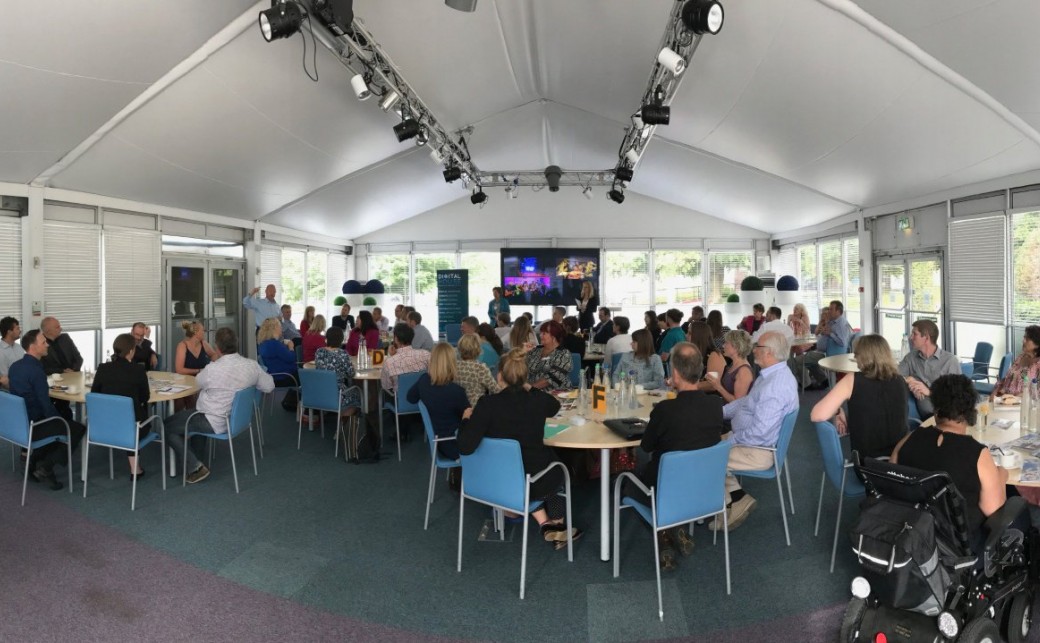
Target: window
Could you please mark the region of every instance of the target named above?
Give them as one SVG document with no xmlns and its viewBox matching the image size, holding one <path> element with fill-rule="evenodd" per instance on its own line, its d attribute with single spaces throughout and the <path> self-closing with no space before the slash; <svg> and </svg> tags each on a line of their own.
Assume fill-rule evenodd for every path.
<svg viewBox="0 0 1040 643">
<path fill-rule="evenodd" d="M 278 292 L 282 292 L 281 277 L 281 270 L 282 252 L 280 247 L 265 246 L 261 249 L 260 256 L 260 277 L 255 285 L 263 289 L 269 284 L 274 284 Z"/>
<path fill-rule="evenodd" d="M 100 251 L 101 231 L 99 226 L 45 221 L 44 226 L 44 306 L 46 315 L 57 317 L 66 331 L 101 329 L 101 294 Z M 68 248 L 75 248 L 76 252 L 69 252 Z"/>
<path fill-rule="evenodd" d="M 858 238 L 852 238 L 843 239 L 845 268 L 845 291 L 844 302 L 846 313 L 848 319 L 858 319 L 861 309 L 860 278 L 859 255 Z"/>
<path fill-rule="evenodd" d="M 160 299 L 155 295 L 156 284 L 162 283 L 161 245 L 159 232 L 154 231 L 114 228 L 105 228 L 103 236 L 104 242 L 105 292 L 105 328 L 131 325 L 137 322 L 152 324 L 158 323 L 161 315 Z"/>
<path fill-rule="evenodd" d="M 406 254 L 377 254 L 368 256 L 368 279 L 378 279 L 383 285 L 390 303 L 407 303 L 410 291 L 410 256 Z"/>
<path fill-rule="evenodd" d="M 748 276 L 754 274 L 752 266 L 753 257 L 751 251 L 742 252 L 709 252 L 709 278 L 707 298 L 707 303 L 714 306 L 724 304 L 730 294 L 739 293 L 741 281 Z"/>
<path fill-rule="evenodd" d="M 805 305 L 811 321 L 818 322 L 821 301 L 819 295 L 819 277 L 817 267 L 817 248 L 815 244 L 798 246 L 798 273 L 799 285 L 802 296 L 802 301 Z"/>
<path fill-rule="evenodd" d="M 323 251 L 309 251 L 306 256 L 307 262 L 306 273 L 307 277 L 306 286 L 306 306 L 315 306 L 315 314 L 325 315 L 327 324 L 331 325 L 331 319 L 329 313 L 332 303 L 330 299 L 326 299 L 326 292 L 328 261 L 328 253 Z"/>
<path fill-rule="evenodd" d="M 634 328 L 640 327 L 636 320 L 642 320 L 644 312 L 651 308 L 650 297 L 649 252 L 645 251 L 605 251 L 603 255 L 604 261 L 603 280 L 601 284 L 600 305 L 620 309 L 619 314 L 629 317 Z"/>
<path fill-rule="evenodd" d="M 794 246 L 789 246 L 779 251 L 776 259 L 773 265 L 773 272 L 777 279 L 783 276 L 793 276 L 798 279 L 798 251 Z"/>
<path fill-rule="evenodd" d="M 422 314 L 423 320 L 422 324 L 436 337 L 438 332 L 437 284 L 436 275 L 438 270 L 455 269 L 455 253 L 431 253 L 429 254 L 415 254 L 414 307 Z"/>
<path fill-rule="evenodd" d="M 288 305 L 292 307 L 292 318 L 297 325 L 303 316 L 304 308 L 305 268 L 306 255 L 304 251 L 285 248 L 282 252 L 281 263 L 281 291 L 276 298 L 283 305 Z"/>
<path fill-rule="evenodd" d="M 5 311 L 4 314 L 13 316 L 21 320 L 22 316 L 22 272 L 21 249 L 21 225 L 19 217 L 12 217 L 0 216 L 0 310 Z"/>
<path fill-rule="evenodd" d="M 1012 304 L 1012 324 L 1017 327 L 1040 323 L 1040 211 L 1012 214 L 1011 228 Z"/>
<path fill-rule="evenodd" d="M 460 256 L 460 268 L 469 270 L 468 277 L 469 282 L 468 294 L 470 315 L 476 316 L 481 322 L 491 322 L 487 316 L 488 303 L 492 298 L 491 291 L 493 287 L 500 285 L 501 278 L 500 253 L 496 252 L 462 252 Z"/>
<path fill-rule="evenodd" d="M 704 304 L 702 272 L 703 253 L 699 251 L 673 250 L 657 250 L 654 254 L 655 277 L 654 281 L 655 295 L 655 307 L 664 309 L 673 308 L 683 309 L 685 315 L 690 307 Z"/>
<path fill-rule="evenodd" d="M 330 253 L 328 256 L 328 280 L 327 278 L 325 301 L 329 312 L 327 316 L 331 325 L 331 317 L 339 314 L 340 310 L 340 306 L 335 306 L 333 302 L 337 296 L 342 296 L 342 287 L 347 279 L 348 271 L 348 262 L 349 258 L 345 254 L 337 253 Z"/>
</svg>

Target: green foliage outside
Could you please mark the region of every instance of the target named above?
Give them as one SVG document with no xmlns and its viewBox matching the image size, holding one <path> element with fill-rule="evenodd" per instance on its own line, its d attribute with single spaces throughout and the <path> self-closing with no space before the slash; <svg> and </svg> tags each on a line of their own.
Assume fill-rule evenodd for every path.
<svg viewBox="0 0 1040 643">
<path fill-rule="evenodd" d="M 1013 295 L 1012 317 L 1015 324 L 1023 326 L 1040 323 L 1040 212 L 1029 212 L 1014 215 L 1012 221 L 1012 242 L 1011 246 L 1013 273 L 1012 291 Z"/>
</svg>

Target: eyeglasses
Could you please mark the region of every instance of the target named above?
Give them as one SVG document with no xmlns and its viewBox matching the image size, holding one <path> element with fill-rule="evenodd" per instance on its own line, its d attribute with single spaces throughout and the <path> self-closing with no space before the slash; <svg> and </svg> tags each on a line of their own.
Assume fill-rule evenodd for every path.
<svg viewBox="0 0 1040 643">
<path fill-rule="evenodd" d="M 753 344 L 752 349 L 766 348 L 766 346 L 761 344 L 755 343 L 757 344 Z"/>
</svg>

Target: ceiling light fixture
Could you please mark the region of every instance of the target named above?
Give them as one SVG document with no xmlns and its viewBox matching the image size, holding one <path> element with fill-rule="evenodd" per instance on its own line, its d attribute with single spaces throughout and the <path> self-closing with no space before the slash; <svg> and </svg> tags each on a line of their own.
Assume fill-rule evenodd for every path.
<svg viewBox="0 0 1040 643">
<path fill-rule="evenodd" d="M 383 99 L 380 104 L 381 109 L 385 112 L 387 112 L 400 100 L 400 95 L 395 91 L 390 91 Z"/>
<path fill-rule="evenodd" d="M 267 42 L 291 36 L 297 32 L 301 27 L 303 15 L 297 3 L 293 1 L 277 0 L 272 0 L 272 7 L 259 13 L 259 23 L 263 37 Z"/>
<path fill-rule="evenodd" d="M 721 4 L 714 0 L 689 0 L 683 8 L 681 16 L 684 26 L 690 31 L 698 35 L 707 33 L 715 35 L 721 30 L 724 20 L 724 10 Z"/>
<path fill-rule="evenodd" d="M 560 188 L 560 180 L 562 175 L 562 171 L 558 165 L 551 165 L 546 167 L 544 172 L 550 192 L 558 192 Z"/>
<path fill-rule="evenodd" d="M 664 47 L 659 53 L 657 58 L 658 62 L 676 76 L 680 75 L 684 70 L 686 66 L 686 62 L 684 58 L 670 48 Z"/>
<path fill-rule="evenodd" d="M 625 154 L 625 158 L 631 163 L 633 167 L 638 163 L 640 156 L 635 148 L 630 148 Z"/>
<path fill-rule="evenodd" d="M 585 187 L 582 192 L 582 194 L 586 199 L 591 200 L 595 197 L 591 187 Z"/>
<path fill-rule="evenodd" d="M 430 157 L 435 163 L 440 164 L 444 161 L 444 156 L 440 149 L 436 148 L 432 148 L 430 152 Z"/>
<path fill-rule="evenodd" d="M 624 192 L 616 188 L 612 188 L 607 194 L 607 197 L 611 200 L 618 204 L 622 204 L 625 200 L 625 196 Z"/>
<path fill-rule="evenodd" d="M 351 86 L 357 97 L 361 101 L 367 100 L 371 96 L 371 92 L 364 78 L 361 74 L 355 74 L 350 81 Z"/>
<path fill-rule="evenodd" d="M 488 197 L 483 191 L 481 186 L 477 189 L 479 190 L 472 193 L 470 198 L 472 205 L 482 205 L 488 201 Z"/>
<path fill-rule="evenodd" d="M 427 128 L 421 126 L 419 131 L 415 138 L 415 145 L 420 147 L 426 145 L 429 140 L 429 136 Z"/>
<path fill-rule="evenodd" d="M 474 12 L 476 8 L 477 0 L 445 0 L 445 5 L 453 9 L 463 12 Z"/>
<path fill-rule="evenodd" d="M 399 143 L 415 137 L 419 134 L 421 127 L 418 122 L 411 118 L 408 118 L 393 126 L 393 130 Z"/>
<path fill-rule="evenodd" d="M 446 183 L 451 183 L 461 178 L 462 174 L 462 170 L 458 166 L 450 165 L 443 172 L 443 176 Z"/>
<path fill-rule="evenodd" d="M 670 107 L 664 105 L 651 104 L 647 105 L 643 105 L 641 111 L 641 117 L 645 124 L 650 125 L 668 125 L 670 121 Z"/>
<path fill-rule="evenodd" d="M 624 166 L 622 166 L 616 170 L 615 174 L 615 178 L 619 181 L 625 182 L 626 183 L 631 182 L 634 176 L 634 169 Z"/>
</svg>

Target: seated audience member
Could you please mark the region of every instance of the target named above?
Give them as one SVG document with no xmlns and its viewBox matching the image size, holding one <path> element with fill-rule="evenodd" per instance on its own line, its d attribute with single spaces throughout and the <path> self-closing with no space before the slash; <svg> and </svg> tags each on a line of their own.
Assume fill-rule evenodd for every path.
<svg viewBox="0 0 1040 643">
<path fill-rule="evenodd" d="M 280 308 L 281 317 L 280 318 L 281 332 L 282 338 L 291 341 L 294 346 L 298 346 L 302 344 L 302 335 L 292 320 L 292 308 L 287 304 L 283 304 Z M 261 321 L 258 326 L 263 323 Z"/>
<path fill-rule="evenodd" d="M 93 393 L 124 396 L 132 400 L 136 422 L 143 422 L 149 417 L 148 404 L 151 393 L 147 374 L 144 366 L 135 359 L 136 347 L 136 337 L 131 334 L 119 334 L 113 342 L 111 361 L 98 365 L 91 389 Z M 138 464 L 132 453 L 127 454 L 131 477 L 144 475 L 144 471 Z M 138 429 L 138 439 L 142 438 L 154 429 L 158 433 L 158 425 L 146 425 Z"/>
<path fill-rule="evenodd" d="M 648 390 L 661 388 L 665 386 L 664 370 L 660 356 L 653 352 L 654 350 L 649 332 L 645 329 L 641 329 L 631 334 L 631 350 L 622 354 L 617 370 L 617 374 L 624 373 L 634 378 L 636 384 L 641 385 Z"/>
<path fill-rule="evenodd" d="M 358 316 L 358 323 L 350 332 L 346 349 L 349 354 L 354 358 L 358 355 L 360 343 L 363 337 L 366 345 L 366 350 L 375 350 L 381 348 L 380 332 L 375 322 L 372 314 L 369 311 L 361 310 Z"/>
<path fill-rule="evenodd" d="M 811 329 L 810 319 L 804 304 L 800 303 L 794 305 L 792 314 L 788 316 L 788 324 L 796 337 L 804 337 L 810 335 Z"/>
<path fill-rule="evenodd" d="M 756 302 L 753 306 L 753 314 L 745 317 L 741 321 L 737 327 L 753 335 L 765 321 L 765 308 L 763 304 Z"/>
<path fill-rule="evenodd" d="M 175 352 L 174 371 L 179 374 L 196 375 L 210 363 L 216 352 L 205 340 L 205 330 L 200 322 L 192 320 L 180 323 L 185 335 L 185 339 L 178 343 Z M 278 323 L 278 318 L 271 318 Z"/>
<path fill-rule="evenodd" d="M 673 308 L 666 311 L 665 316 L 665 320 L 667 328 L 661 337 L 660 344 L 656 351 L 660 355 L 662 362 L 667 361 L 672 347 L 681 342 L 686 341 L 686 337 L 681 328 L 682 314 L 678 309 Z"/>
<path fill-rule="evenodd" d="M 417 350 L 431 351 L 433 349 L 435 342 L 431 333 L 426 327 L 422 325 L 422 317 L 419 312 L 412 310 L 407 313 L 407 318 L 406 322 L 413 330 L 414 336 L 412 347 Z"/>
<path fill-rule="evenodd" d="M 614 323 L 611 318 L 612 314 L 611 310 L 606 307 L 600 307 L 598 311 L 599 322 L 592 328 L 593 339 L 593 343 L 602 345 L 607 343 L 614 335 Z"/>
<path fill-rule="evenodd" d="M 565 350 L 571 353 L 578 353 L 583 359 L 585 355 L 586 342 L 579 333 L 578 317 L 574 316 L 569 316 L 564 318 L 562 323 L 565 330 L 565 336 L 562 344 Z"/>
<path fill-rule="evenodd" d="M 459 431 L 457 443 L 460 453 L 468 455 L 476 451 L 484 437 L 516 440 L 520 444 L 524 470 L 528 474 L 537 474 L 557 460 L 554 450 L 544 443 L 544 422 L 559 411 L 560 404 L 553 396 L 530 386 L 526 359 L 522 349 L 514 348 L 503 357 L 498 379 L 503 390 L 497 394 L 485 396 L 474 409 L 469 421 Z M 556 467 L 530 485 L 530 499 L 544 501 L 543 506 L 531 514 L 541 527 L 543 538 L 557 549 L 566 548 L 565 502 L 558 494 L 563 485 L 563 473 Z M 579 539 L 583 532 L 573 527 L 571 534 L 572 539 Z"/>
<path fill-rule="evenodd" d="M 355 372 L 353 364 L 348 354 L 342 347 L 344 340 L 344 332 L 342 328 L 335 327 L 328 329 L 325 336 L 326 346 L 318 349 L 315 354 L 315 369 L 334 371 L 337 377 L 342 410 L 340 415 L 349 416 L 358 412 L 362 405 L 361 392 L 353 383 Z"/>
<path fill-rule="evenodd" d="M 992 399 L 1007 394 L 1018 396 L 1022 395 L 1022 384 L 1024 376 L 1033 381 L 1040 376 L 1040 325 L 1030 325 L 1025 328 L 1022 343 L 1022 350 L 1005 375 L 997 384 L 991 396 Z M 0 322 L 0 331 L 2 331 L 3 322 Z"/>
<path fill-rule="evenodd" d="M 132 326 L 131 333 L 135 341 L 134 357 L 133 358 L 134 363 L 140 364 L 147 370 L 156 370 L 158 363 L 158 357 L 153 348 L 151 340 L 147 338 L 149 330 L 148 326 L 141 322 L 137 322 Z"/>
<path fill-rule="evenodd" d="M 28 420 L 32 422 L 39 422 L 48 418 L 63 417 L 68 424 L 72 442 L 72 450 L 76 449 L 86 430 L 83 425 L 61 414 L 50 399 L 47 378 L 42 363 L 51 346 L 42 332 L 34 329 L 25 333 L 20 341 L 25 353 L 22 358 L 11 365 L 8 376 L 10 392 L 24 399 Z M 48 483 L 51 489 L 57 490 L 62 488 L 62 483 L 58 481 L 54 471 L 55 466 L 72 466 L 68 461 L 66 444 L 56 442 L 34 450 L 29 463 L 29 470 L 33 480 Z M 66 435 L 66 426 L 62 422 L 56 420 L 40 423 L 33 429 L 32 436 L 36 440 L 55 435 Z"/>
<path fill-rule="evenodd" d="M 313 322 L 316 315 L 316 311 L 314 306 L 306 306 L 304 314 L 299 326 L 299 333 L 305 337 L 308 332 Z"/>
<path fill-rule="evenodd" d="M 509 345 L 513 348 L 518 348 L 526 351 L 529 346 L 537 346 L 538 340 L 533 331 L 530 319 L 525 314 L 518 317 L 514 323 L 509 338 Z"/>
<path fill-rule="evenodd" d="M 405 394 L 409 402 L 415 404 L 421 401 L 427 406 L 434 434 L 438 438 L 455 436 L 462 422 L 470 417 L 472 410 L 464 388 L 454 381 L 457 376 L 455 351 L 451 345 L 442 342 L 437 344 L 431 352 L 428 369 Z M 447 459 L 458 460 L 459 453 L 456 441 L 449 440 L 437 444 L 439 454 Z M 453 477 L 450 472 L 459 470 L 452 468 L 449 472 L 449 485 L 455 490 L 458 485 L 457 472 Z"/>
<path fill-rule="evenodd" d="M 313 361 L 315 353 L 318 349 L 324 347 L 326 343 L 324 335 L 327 325 L 326 318 L 322 315 L 316 315 L 308 325 L 308 329 L 303 336 L 302 344 L 303 352 L 303 361 L 308 362 Z"/>
<path fill-rule="evenodd" d="M 414 333 L 412 328 L 408 324 L 398 323 L 393 330 L 393 344 L 385 361 L 381 373 L 381 381 L 383 390 L 392 395 L 396 394 L 398 376 L 405 373 L 412 373 L 426 370 L 428 366 L 430 355 L 429 351 L 414 348 L 412 344 Z"/>
<path fill-rule="evenodd" d="M 478 360 L 481 353 L 481 343 L 476 336 L 467 334 L 461 337 L 458 344 L 458 362 L 456 366 L 456 381 L 466 392 L 470 405 L 475 406 L 479 399 L 486 394 L 499 392 L 499 387 L 495 378 L 485 364 Z"/>
<path fill-rule="evenodd" d="M 481 353 L 479 360 L 487 366 L 490 372 L 495 373 L 497 372 L 500 355 L 491 344 L 485 341 L 481 341 L 481 337 L 479 333 L 479 320 L 474 316 L 468 316 L 463 319 L 461 323 L 461 328 L 463 335 L 472 335 L 477 337 L 480 342 L 481 348 Z"/>
<path fill-rule="evenodd" d="M 534 319 L 533 315 L 530 311 L 526 311 L 520 314 L 525 317 L 526 317 L 533 327 Z"/>
<path fill-rule="evenodd" d="M 11 365 L 22 358 L 26 354 L 19 341 L 21 334 L 20 324 L 17 319 L 9 316 L 0 320 L 0 387 L 9 388 L 9 370 Z"/>
<path fill-rule="evenodd" d="M 217 330 L 215 337 L 216 357 L 195 377 L 200 390 L 197 405 L 198 413 L 190 409 L 177 412 L 165 420 L 167 446 L 173 449 L 178 459 L 187 458 L 186 479 L 189 484 L 200 482 L 210 475 L 209 469 L 197 458 L 196 454 L 184 440 L 190 419 L 190 430 L 220 434 L 226 433 L 228 429 L 226 418 L 230 413 L 235 394 L 240 390 L 254 387 L 265 393 L 273 392 L 275 384 L 273 378 L 261 368 L 257 362 L 239 354 L 238 338 L 232 329 L 223 327 Z"/>
<path fill-rule="evenodd" d="M 803 363 L 808 375 L 809 380 L 806 390 L 819 390 L 826 389 L 829 385 L 828 377 L 819 365 L 819 361 L 827 356 L 829 345 L 829 333 L 828 328 L 830 317 L 830 307 L 825 307 L 821 309 L 816 331 L 817 337 L 815 347 L 803 355 L 794 357 L 793 363 L 796 371 Z"/>
<path fill-rule="evenodd" d="M 509 313 L 505 312 L 503 313 L 499 313 L 496 320 L 497 324 L 494 330 L 499 337 L 503 345 L 503 353 L 510 348 L 509 339 L 512 328 L 512 319 Z"/>
<path fill-rule="evenodd" d="M 930 384 L 930 395 L 936 421 L 936 426 L 922 426 L 902 439 L 891 454 L 892 462 L 928 471 L 945 471 L 964 498 L 968 532 L 975 535 L 976 546 L 981 538 L 981 527 L 986 517 L 1002 507 L 1006 500 L 1007 471 L 995 464 L 988 448 L 967 434 L 968 427 L 975 425 L 977 394 L 970 380 L 960 373 L 941 375 Z"/>
<path fill-rule="evenodd" d="M 374 322 L 380 332 L 388 332 L 390 327 L 390 321 L 383 316 L 381 307 L 374 307 L 371 313 Z M 401 309 L 404 310 L 406 306 Z M 407 322 L 407 319 L 403 320 Z"/>
<path fill-rule="evenodd" d="M 922 419 L 926 419 L 934 413 L 933 403 L 930 399 L 930 387 L 932 382 L 942 375 L 952 375 L 961 374 L 960 361 L 956 356 L 938 347 L 937 342 L 939 331 L 937 326 L 932 320 L 916 320 L 912 325 L 912 329 L 909 339 L 911 350 L 900 362 L 899 369 L 916 401 L 917 408 Z"/>
<path fill-rule="evenodd" d="M 573 364 L 570 354 L 562 345 L 565 334 L 562 324 L 552 320 L 543 324 L 540 332 L 541 338 L 541 346 L 533 348 L 528 352 L 526 357 L 528 381 L 535 389 L 571 389 L 570 374 Z"/>
<path fill-rule="evenodd" d="M 720 373 L 724 367 L 725 361 L 720 351 L 715 350 L 710 328 L 704 320 L 689 323 L 687 334 L 689 342 L 697 348 L 704 361 L 702 372 L 714 371 Z"/>
<path fill-rule="evenodd" d="M 858 451 L 861 457 L 879 457 L 891 454 L 897 443 L 907 434 L 908 388 L 900 374 L 887 342 L 880 334 L 863 335 L 856 344 L 854 353 L 859 372 L 838 381 L 831 391 L 812 408 L 811 421 L 834 421 L 839 435 L 849 434 L 852 451 Z M 842 408 L 847 401 L 848 416 Z"/>
<path fill-rule="evenodd" d="M 298 368 L 295 351 L 287 346 L 280 336 L 281 330 L 278 320 L 268 319 L 262 323 L 257 336 L 259 355 L 277 387 L 296 387 L 299 383 Z M 289 389 L 282 401 L 283 410 L 296 411 L 298 405 L 297 390 Z"/>
<path fill-rule="evenodd" d="M 752 336 L 752 340 L 756 341 L 760 336 L 766 332 L 777 332 L 785 336 L 790 344 L 795 336 L 793 329 L 787 323 L 782 320 L 782 312 L 780 308 L 773 306 L 768 309 L 765 316 L 765 321 Z"/>
<path fill-rule="evenodd" d="M 704 310 L 702 306 L 694 306 L 691 310 L 691 314 L 690 319 L 683 323 L 681 327 L 684 333 L 689 333 L 689 328 L 690 324 L 700 321 L 706 321 Z"/>
<path fill-rule="evenodd" d="M 394 312 L 394 326 L 398 323 L 407 323 L 407 312 L 408 312 L 403 304 L 396 304 Z"/>
<path fill-rule="evenodd" d="M 721 312 L 717 310 L 711 310 L 707 316 L 706 321 L 712 332 L 713 341 L 717 350 L 721 351 L 725 338 L 725 334 L 731 329 L 723 324 L 723 318 Z"/>
<path fill-rule="evenodd" d="M 340 314 L 332 318 L 332 327 L 339 328 L 344 331 L 344 335 L 355 327 L 355 320 L 354 316 L 350 314 L 351 308 L 348 303 L 343 303 Z"/>
<path fill-rule="evenodd" d="M 654 344 L 656 353 L 656 347 L 660 345 L 661 329 L 661 325 L 659 321 L 658 316 L 653 310 L 649 310 L 644 313 L 644 326 L 651 334 Z"/>
<path fill-rule="evenodd" d="M 80 371 L 83 364 L 83 359 L 70 336 L 63 332 L 59 321 L 53 317 L 46 317 L 41 321 L 40 330 L 49 345 L 49 349 L 41 361 L 47 375 L 68 372 Z"/>
<path fill-rule="evenodd" d="M 828 308 L 828 321 L 823 327 L 822 333 L 818 325 L 817 332 L 818 337 L 822 335 L 827 337 L 828 350 L 833 354 L 843 347 L 844 352 L 851 352 L 850 342 L 852 333 L 852 329 L 844 314 L 844 307 L 842 302 L 838 300 L 832 300 Z"/>
<path fill-rule="evenodd" d="M 613 355 L 632 351 L 632 341 L 629 333 L 630 327 L 630 322 L 628 318 L 624 316 L 619 316 L 614 319 L 613 329 L 616 334 L 607 341 L 604 350 L 604 357 L 603 364 L 609 368 L 612 364 Z"/>
<path fill-rule="evenodd" d="M 729 459 L 726 487 L 731 503 L 727 510 L 729 531 L 740 527 L 757 502 L 741 488 L 734 474 L 744 470 L 767 469 L 773 465 L 772 452 L 757 447 L 776 448 L 784 416 L 798 408 L 798 394 L 796 381 L 786 363 L 789 352 L 788 342 L 783 335 L 771 332 L 763 335 L 753 347 L 756 363 L 761 366 L 760 374 L 749 394 L 723 406 L 724 418 L 730 421 L 732 431 L 724 437 L 733 443 Z M 709 527 L 714 530 L 721 530 L 723 522 L 716 517 Z"/>
<path fill-rule="evenodd" d="M 699 386 L 701 390 L 714 391 L 720 395 L 726 403 L 745 397 L 751 389 L 754 383 L 754 374 L 747 357 L 751 354 L 753 343 L 749 334 L 742 330 L 731 330 L 726 333 L 723 345 L 723 356 L 730 361 L 722 370 L 714 370 L 720 367 L 718 362 L 712 364 L 710 372 L 714 372 L 717 376 L 710 376 L 703 382 Z M 725 364 L 725 360 L 720 363 Z"/>
<path fill-rule="evenodd" d="M 703 449 L 717 444 L 723 431 L 723 402 L 716 396 L 706 395 L 697 388 L 703 372 L 703 359 L 693 344 L 683 342 L 673 347 L 670 362 L 672 370 L 671 381 L 677 395 L 675 399 L 661 400 L 652 410 L 640 447 L 650 455 L 650 460 L 637 474 L 641 482 L 651 488 L 656 487 L 661 457 L 667 452 Z M 688 557 L 693 551 L 693 542 L 684 525 L 658 532 L 661 570 L 669 571 L 676 568 L 678 561 L 675 548 Z M 632 484 L 625 494 L 649 505 L 651 500 Z"/>
<path fill-rule="evenodd" d="M 566 315 L 566 306 L 554 306 L 552 312 L 552 321 L 555 321 L 562 324 L 563 319 Z"/>
<path fill-rule="evenodd" d="M 481 340 L 481 344 L 489 345 L 494 352 L 496 356 L 501 356 L 505 351 L 504 346 L 500 337 L 490 325 L 486 323 L 481 323 L 478 329 L 477 333 Z M 496 363 L 496 372 L 497 370 L 497 361 Z"/>
</svg>

